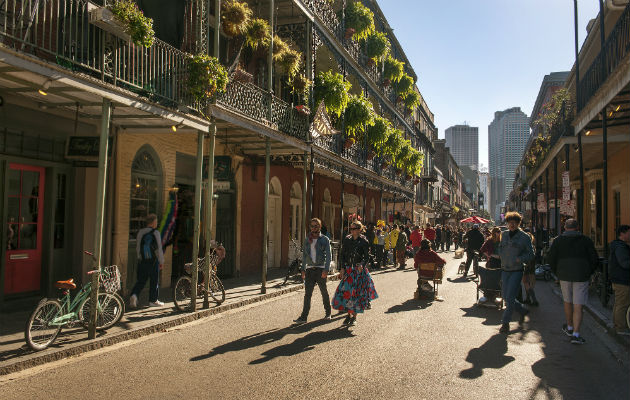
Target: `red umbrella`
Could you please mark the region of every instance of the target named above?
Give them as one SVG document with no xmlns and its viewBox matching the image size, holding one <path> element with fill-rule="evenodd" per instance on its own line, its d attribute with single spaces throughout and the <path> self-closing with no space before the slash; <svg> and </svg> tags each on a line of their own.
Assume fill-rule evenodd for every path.
<svg viewBox="0 0 630 400">
<path fill-rule="evenodd" d="M 472 223 L 485 224 L 489 222 L 490 221 L 477 216 L 473 216 L 464 219 L 459 222 L 462 223 Z"/>
</svg>

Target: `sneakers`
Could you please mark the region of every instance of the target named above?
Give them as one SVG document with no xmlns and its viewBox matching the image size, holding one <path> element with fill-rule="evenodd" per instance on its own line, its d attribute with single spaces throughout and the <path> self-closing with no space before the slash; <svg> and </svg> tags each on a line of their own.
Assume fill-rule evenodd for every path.
<svg viewBox="0 0 630 400">
<path fill-rule="evenodd" d="M 331 313 L 327 313 L 324 318 L 324 320 L 331 320 L 332 318 Z"/>
<path fill-rule="evenodd" d="M 296 319 L 292 321 L 295 323 L 298 324 L 303 324 L 307 322 L 306 318 L 304 318 L 301 316 Z"/>
<path fill-rule="evenodd" d="M 573 329 L 568 329 L 568 325 L 563 323 L 562 330 L 567 336 L 572 337 L 573 335 Z"/>
<path fill-rule="evenodd" d="M 343 322 L 341 323 L 344 325 L 348 325 L 350 323 L 351 319 L 352 319 L 350 315 L 347 315 Z"/>
<path fill-rule="evenodd" d="M 529 310 L 525 309 L 523 313 L 520 315 L 519 320 L 519 324 L 523 324 L 525 320 L 525 317 L 529 314 Z"/>
<path fill-rule="evenodd" d="M 164 303 L 158 300 L 154 301 L 156 302 L 149 302 L 149 307 L 163 307 L 164 305 Z"/>
<path fill-rule="evenodd" d="M 505 333 L 505 334 L 509 333 L 510 329 L 509 324 L 507 323 L 503 323 L 499 331 L 501 333 Z"/>
<path fill-rule="evenodd" d="M 488 299 L 484 296 L 483 296 L 479 298 L 479 303 L 485 303 L 487 300 Z"/>
<path fill-rule="evenodd" d="M 350 326 L 356 326 L 356 315 L 352 317 L 351 317 L 347 325 Z"/>
<path fill-rule="evenodd" d="M 573 335 L 571 339 L 571 343 L 573 344 L 577 344 L 579 345 L 584 344 L 586 343 L 585 339 L 581 336 L 577 336 Z"/>
<path fill-rule="evenodd" d="M 137 308 L 138 306 L 138 299 L 136 295 L 134 294 L 133 293 L 130 297 L 129 302 L 130 307 L 133 308 Z"/>
<path fill-rule="evenodd" d="M 630 330 L 617 330 L 616 333 L 618 335 L 626 336 L 630 336 Z"/>
</svg>

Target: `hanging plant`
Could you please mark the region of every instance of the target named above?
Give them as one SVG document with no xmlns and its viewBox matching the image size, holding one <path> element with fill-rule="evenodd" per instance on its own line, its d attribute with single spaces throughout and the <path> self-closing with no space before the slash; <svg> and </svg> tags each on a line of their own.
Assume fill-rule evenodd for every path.
<svg viewBox="0 0 630 400">
<path fill-rule="evenodd" d="M 373 115 L 374 114 L 372 104 L 365 97 L 350 95 L 347 106 L 344 113 L 344 117 L 346 132 L 347 136 L 357 138 L 361 133 L 365 132 L 366 127 L 374 124 Z"/>
<path fill-rule="evenodd" d="M 368 35 L 367 39 L 363 42 L 363 46 L 369 59 L 377 62 L 389 53 L 391 45 L 388 39 L 386 34 L 381 32 L 376 31 Z"/>
<path fill-rule="evenodd" d="M 125 25 L 125 31 L 131 38 L 134 44 L 138 45 L 138 46 L 151 47 L 153 44 L 155 36 L 153 28 L 153 22 L 151 18 L 146 17 L 133 0 L 119 0 L 109 7 L 115 17 Z"/>
<path fill-rule="evenodd" d="M 229 36 L 239 36 L 245 33 L 250 21 L 252 15 L 252 11 L 247 3 L 234 0 L 227 0 L 222 3 L 221 12 L 221 22 L 224 33 Z"/>
<path fill-rule="evenodd" d="M 418 92 L 412 90 L 405 96 L 404 101 L 405 106 L 408 110 L 412 111 L 420 105 L 420 97 L 418 93 Z"/>
<path fill-rule="evenodd" d="M 288 44 L 282 39 L 278 36 L 274 34 L 273 47 L 273 61 L 277 63 L 286 51 L 290 50 L 290 48 Z"/>
<path fill-rule="evenodd" d="M 253 50 L 256 50 L 259 46 L 262 47 L 269 46 L 271 35 L 271 30 L 269 25 L 267 21 L 260 18 L 250 20 L 246 28 L 244 36 L 245 41 L 245 45 L 249 47 Z"/>
<path fill-rule="evenodd" d="M 324 101 L 325 106 L 328 113 L 333 114 L 339 118 L 346 108 L 349 96 L 348 93 L 351 87 L 350 83 L 345 81 L 343 77 L 340 73 L 334 73 L 331 71 L 323 71 L 318 73 L 314 83 L 314 94 L 315 106 L 318 106 L 321 101 Z"/>
<path fill-rule="evenodd" d="M 411 154 L 408 158 L 407 169 L 406 169 L 409 174 L 417 177 L 421 175 L 422 171 L 422 167 L 424 160 L 424 154 L 412 148 Z"/>
<path fill-rule="evenodd" d="M 393 160 L 397 159 L 399 153 L 404 139 L 403 140 L 402 132 L 398 129 L 392 129 L 390 134 L 384 144 L 384 149 L 383 150 L 386 155 L 390 156 Z"/>
<path fill-rule="evenodd" d="M 278 65 L 289 78 L 288 80 L 291 81 L 295 75 L 299 72 L 302 59 L 302 54 L 297 51 L 292 49 L 288 49 L 281 54 L 278 59 Z"/>
<path fill-rule="evenodd" d="M 216 58 L 203 54 L 199 54 L 191 57 L 188 64 L 188 89 L 190 94 L 198 101 L 202 101 L 212 97 L 217 93 L 221 93 L 225 91 L 228 81 L 228 75 L 226 70 Z"/>
<path fill-rule="evenodd" d="M 383 74 L 384 80 L 391 82 L 398 82 L 402 77 L 404 73 L 404 63 L 388 55 L 384 62 L 384 67 Z"/>
<path fill-rule="evenodd" d="M 373 12 L 359 1 L 352 1 L 346 6 L 345 13 L 345 25 L 346 29 L 354 29 L 352 37 L 356 40 L 366 39 L 371 32 L 375 31 L 374 18 Z"/>
<path fill-rule="evenodd" d="M 306 77 L 306 76 L 302 74 L 298 74 L 288 83 L 292 88 L 292 93 L 298 96 L 301 101 L 305 102 L 308 97 L 310 89 L 313 84 L 313 82 Z"/>
<path fill-rule="evenodd" d="M 395 159 L 395 165 L 400 169 L 405 168 L 406 164 L 408 160 L 407 159 L 411 154 L 412 147 L 410 141 L 403 139 L 401 143 L 400 149 Z"/>
<path fill-rule="evenodd" d="M 374 116 L 374 124 L 369 126 L 366 131 L 367 139 L 368 143 L 370 147 L 378 152 L 382 147 L 388 137 L 388 134 L 391 129 L 391 123 L 387 120 L 379 116 Z"/>
<path fill-rule="evenodd" d="M 394 88 L 396 94 L 403 99 L 411 92 L 414 84 L 413 79 L 408 75 L 403 73 L 403 75 L 397 83 L 395 83 Z"/>
</svg>

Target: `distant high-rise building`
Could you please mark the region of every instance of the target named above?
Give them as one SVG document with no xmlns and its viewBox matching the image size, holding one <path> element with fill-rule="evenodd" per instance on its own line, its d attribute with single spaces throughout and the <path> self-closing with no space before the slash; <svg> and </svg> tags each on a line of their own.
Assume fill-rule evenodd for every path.
<svg viewBox="0 0 630 400">
<path fill-rule="evenodd" d="M 468 166 L 477 169 L 478 167 L 478 127 L 473 127 L 466 125 L 456 125 L 446 129 L 445 133 L 446 147 L 448 147 L 458 166 Z"/>
<path fill-rule="evenodd" d="M 479 172 L 479 196 L 480 200 L 483 200 L 483 209 L 490 212 L 489 206 L 490 196 L 490 183 L 489 174 L 486 170 L 486 172 Z"/>
<path fill-rule="evenodd" d="M 497 206 L 505 201 L 512 189 L 516 169 L 521 161 L 530 134 L 529 119 L 525 113 L 521 111 L 519 106 L 501 111 L 495 112 L 495 118 L 488 127 L 489 154 L 490 196 L 490 212 L 498 222 L 500 218 L 500 212 Z"/>
</svg>

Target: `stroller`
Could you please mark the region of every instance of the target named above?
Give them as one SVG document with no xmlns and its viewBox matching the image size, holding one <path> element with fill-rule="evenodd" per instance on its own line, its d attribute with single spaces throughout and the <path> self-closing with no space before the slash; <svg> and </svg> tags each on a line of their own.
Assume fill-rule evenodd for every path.
<svg viewBox="0 0 630 400">
<path fill-rule="evenodd" d="M 500 311 L 502 309 L 504 304 L 501 289 L 501 269 L 490 269 L 483 266 L 478 266 L 478 274 L 479 278 L 476 282 L 477 286 L 476 297 L 476 305 L 492 307 L 491 306 L 497 307 Z M 486 298 L 486 302 L 480 302 L 480 290 Z"/>
</svg>

